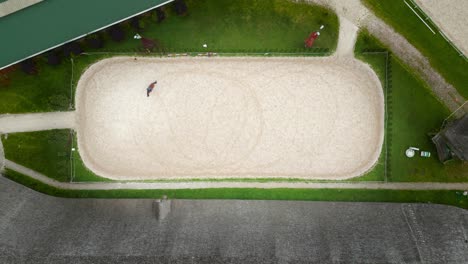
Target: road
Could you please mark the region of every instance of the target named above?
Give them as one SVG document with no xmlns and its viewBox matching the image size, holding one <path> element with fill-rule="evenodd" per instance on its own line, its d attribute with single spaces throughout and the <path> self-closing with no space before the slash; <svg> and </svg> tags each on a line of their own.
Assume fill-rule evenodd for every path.
<svg viewBox="0 0 468 264">
<path fill-rule="evenodd" d="M 0 263 L 7 263 L 168 263 L 345 263 L 468 263 L 468 245 L 467 241 L 468 211 L 450 206 L 423 204 L 361 203 L 341 203 L 282 201 L 213 200 L 172 200 L 171 212 L 162 220 L 157 220 L 152 208 L 153 200 L 127 199 L 116 200 L 106 199 L 70 199 L 50 197 L 33 191 L 0 176 Z"/>
</svg>

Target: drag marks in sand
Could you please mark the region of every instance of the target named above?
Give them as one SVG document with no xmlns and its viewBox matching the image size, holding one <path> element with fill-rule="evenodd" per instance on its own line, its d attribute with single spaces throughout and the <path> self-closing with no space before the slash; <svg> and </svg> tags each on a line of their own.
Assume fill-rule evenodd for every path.
<svg viewBox="0 0 468 264">
<path fill-rule="evenodd" d="M 99 175 L 115 179 L 143 179 L 215 177 L 288 177 L 318 179 L 342 179 L 357 176 L 369 170 L 377 160 L 382 149 L 384 120 L 383 92 L 378 79 L 368 66 L 354 59 L 317 58 L 139 58 L 118 57 L 101 61 L 91 66 L 83 75 L 78 84 L 77 97 L 78 142 L 81 154 L 86 166 Z M 159 81 L 150 97 L 146 97 L 146 86 L 154 80 Z"/>
</svg>

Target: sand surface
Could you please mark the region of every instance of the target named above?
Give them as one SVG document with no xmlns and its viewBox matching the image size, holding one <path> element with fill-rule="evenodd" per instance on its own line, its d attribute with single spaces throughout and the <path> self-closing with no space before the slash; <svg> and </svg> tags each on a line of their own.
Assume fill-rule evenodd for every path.
<svg viewBox="0 0 468 264">
<path fill-rule="evenodd" d="M 465 55 L 468 55 L 468 0 L 414 0 L 421 8 L 437 25 L 455 44 Z"/>
<path fill-rule="evenodd" d="M 377 160 L 382 148 L 384 120 L 383 92 L 378 79 L 368 66 L 353 59 L 314 58 L 142 58 L 138 59 L 119 57 L 101 61 L 91 66 L 82 76 L 78 84 L 77 95 L 77 120 L 78 144 L 85 165 L 100 176 L 116 179 L 145 179 L 209 177 L 299 177 L 315 179 L 342 179 L 360 175 L 371 168 Z M 150 97 L 146 97 L 145 87 L 156 78 L 158 84 Z"/>
</svg>

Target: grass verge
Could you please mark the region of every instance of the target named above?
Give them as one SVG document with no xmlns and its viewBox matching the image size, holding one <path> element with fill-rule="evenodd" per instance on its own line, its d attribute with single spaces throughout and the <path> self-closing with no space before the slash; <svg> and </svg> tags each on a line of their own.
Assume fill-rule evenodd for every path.
<svg viewBox="0 0 468 264">
<path fill-rule="evenodd" d="M 45 131 L 9 134 L 1 136 L 6 158 L 19 164 L 32 169 L 58 181 L 68 182 L 70 174 L 70 155 L 71 139 L 69 130 L 51 130 Z"/>
<path fill-rule="evenodd" d="M 60 189 L 50 186 L 11 170 L 6 169 L 5 173 L 6 177 L 39 192 L 53 196 L 71 198 L 159 198 L 166 194 L 171 199 L 226 199 L 271 200 L 290 200 L 313 201 L 336 201 L 359 202 L 378 202 L 433 203 L 457 206 L 463 208 L 468 208 L 468 197 L 462 195 L 463 192 L 459 190 L 447 191 L 418 191 L 396 190 L 363 190 L 359 189 L 355 190 L 345 189 L 267 189 L 245 188 L 200 189 L 158 190 L 68 190 Z"/>
</svg>

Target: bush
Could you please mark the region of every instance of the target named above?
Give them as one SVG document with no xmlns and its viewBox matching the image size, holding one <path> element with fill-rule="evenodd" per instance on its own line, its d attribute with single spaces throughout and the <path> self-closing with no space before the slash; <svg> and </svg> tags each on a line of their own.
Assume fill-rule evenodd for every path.
<svg viewBox="0 0 468 264">
<path fill-rule="evenodd" d="M 166 17 L 166 15 L 164 9 L 161 7 L 160 7 L 156 9 L 157 21 L 159 23 L 161 23 Z"/>
<path fill-rule="evenodd" d="M 132 28 L 138 32 L 140 32 L 142 28 L 140 24 L 140 18 L 138 17 L 134 17 L 130 19 L 130 24 Z"/>
<path fill-rule="evenodd" d="M 99 35 L 92 35 L 86 39 L 86 43 L 88 47 L 95 49 L 98 49 L 103 47 L 104 43 L 102 39 Z"/>
<path fill-rule="evenodd" d="M 184 0 L 175 0 L 173 3 L 174 11 L 175 11 L 177 15 L 182 16 L 187 14 L 187 6 Z"/>
<path fill-rule="evenodd" d="M 70 42 L 72 43 L 65 44 L 63 47 L 63 52 L 65 57 L 69 57 L 73 54 L 74 55 L 78 55 L 84 52 L 83 51 L 83 50 L 79 44 L 80 43 L 74 42 Z"/>
<path fill-rule="evenodd" d="M 38 73 L 37 66 L 36 68 L 36 64 L 32 59 L 28 59 L 23 61 L 20 63 L 20 66 L 23 72 L 27 74 L 34 75 Z"/>
<path fill-rule="evenodd" d="M 119 24 L 113 26 L 108 30 L 109 36 L 110 34 L 111 39 L 117 42 L 120 42 L 124 40 L 125 36 L 125 34 L 123 30 Z"/>
<path fill-rule="evenodd" d="M 0 71 L 0 88 L 9 86 L 11 82 L 11 79 L 10 74 L 16 70 L 18 66 L 14 65 L 12 66 L 10 66 L 1 70 Z"/>
<path fill-rule="evenodd" d="M 61 58 L 57 52 L 53 51 L 51 51 L 45 55 L 47 60 L 47 63 L 54 66 L 59 65 L 61 62 Z"/>
</svg>

